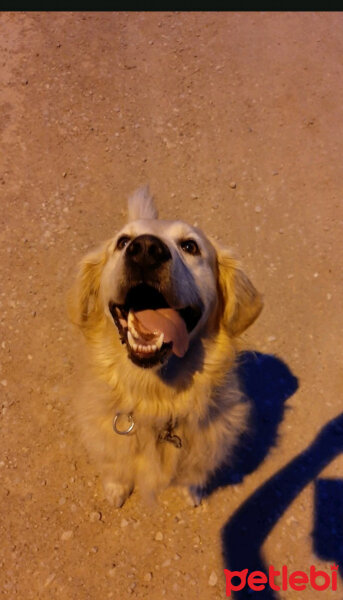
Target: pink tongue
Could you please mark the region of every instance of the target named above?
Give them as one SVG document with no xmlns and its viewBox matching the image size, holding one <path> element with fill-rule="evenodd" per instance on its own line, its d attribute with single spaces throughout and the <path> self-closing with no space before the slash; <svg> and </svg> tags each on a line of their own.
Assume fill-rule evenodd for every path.
<svg viewBox="0 0 343 600">
<path fill-rule="evenodd" d="M 188 348 L 189 342 L 187 329 L 185 323 L 177 311 L 167 308 L 163 309 L 138 311 L 135 315 L 144 328 L 150 332 L 157 334 L 163 332 L 164 336 L 164 342 L 173 342 L 173 353 L 180 357 L 184 356 Z"/>
</svg>

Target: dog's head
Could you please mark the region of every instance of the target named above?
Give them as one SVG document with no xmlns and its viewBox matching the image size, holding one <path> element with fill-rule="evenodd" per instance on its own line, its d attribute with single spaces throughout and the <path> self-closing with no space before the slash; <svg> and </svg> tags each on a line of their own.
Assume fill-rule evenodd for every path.
<svg viewBox="0 0 343 600">
<path fill-rule="evenodd" d="M 261 297 L 230 255 L 228 251 L 217 249 L 200 230 L 181 221 L 165 221 L 157 219 L 157 211 L 147 188 L 141 188 L 129 200 L 129 221 L 114 238 L 105 243 L 101 249 L 85 257 L 81 264 L 78 280 L 72 294 L 70 317 L 86 332 L 92 334 L 105 321 L 111 324 L 114 345 L 120 340 L 125 344 L 128 358 L 138 366 L 148 368 L 164 363 L 173 354 L 183 357 L 194 340 L 202 336 L 212 336 L 219 327 L 224 327 L 231 337 L 238 335 L 254 321 L 262 309 Z"/>
</svg>

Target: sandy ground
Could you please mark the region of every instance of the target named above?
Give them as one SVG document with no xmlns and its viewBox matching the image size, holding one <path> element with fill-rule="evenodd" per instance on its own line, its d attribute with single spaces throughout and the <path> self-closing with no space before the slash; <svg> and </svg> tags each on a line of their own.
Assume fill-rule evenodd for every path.
<svg viewBox="0 0 343 600">
<path fill-rule="evenodd" d="M 1 496 L 0 597 L 26 599 L 88 600 L 115 598 L 211 600 L 225 598 L 224 568 L 241 532 L 248 549 L 256 538 L 266 564 L 309 572 L 310 564 L 329 573 L 331 564 L 343 559 L 337 540 L 331 540 L 343 522 L 342 428 L 336 419 L 342 409 L 342 296 L 343 14 L 328 13 L 0 13 L 1 248 Z M 146 507 L 135 493 L 122 510 L 114 510 L 103 499 L 99 479 L 79 441 L 70 406 L 78 385 L 82 341 L 67 322 L 64 299 L 81 256 L 124 224 L 127 194 L 149 181 L 163 217 L 187 219 L 232 248 L 257 286 L 265 295 L 264 313 L 244 337 L 245 346 L 263 355 L 276 354 L 299 380 L 297 393 L 288 395 L 275 442 L 249 474 L 217 490 L 197 510 L 187 504 L 180 489 L 166 490 L 156 507 Z M 321 600 L 343 597 L 341 580 L 338 591 L 286 590 L 267 598 Z M 329 513 L 337 524 L 326 537 L 323 522 Z M 327 482 L 333 483 L 334 493 L 325 494 Z M 266 483 L 276 474 L 276 489 Z M 242 515 L 238 530 L 233 515 Z"/>
</svg>

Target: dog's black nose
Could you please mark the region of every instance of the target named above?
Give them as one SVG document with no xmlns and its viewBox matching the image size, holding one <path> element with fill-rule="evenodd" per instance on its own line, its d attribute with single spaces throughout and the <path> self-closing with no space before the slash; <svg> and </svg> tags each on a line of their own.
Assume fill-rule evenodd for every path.
<svg viewBox="0 0 343 600">
<path fill-rule="evenodd" d="M 171 254 L 169 249 L 165 243 L 157 237 L 152 235 L 145 234 L 137 237 L 127 246 L 126 253 L 126 257 L 129 264 L 133 264 L 142 268 L 158 268 L 164 263 L 171 259 Z"/>
</svg>

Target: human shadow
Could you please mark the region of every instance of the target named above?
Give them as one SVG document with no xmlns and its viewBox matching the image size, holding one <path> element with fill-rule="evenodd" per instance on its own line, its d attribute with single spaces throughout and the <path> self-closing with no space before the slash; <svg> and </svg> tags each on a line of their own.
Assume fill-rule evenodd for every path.
<svg viewBox="0 0 343 600">
<path fill-rule="evenodd" d="M 343 569 L 343 478 L 318 478 L 315 482 L 314 516 L 313 547 L 314 551 L 318 556 L 324 560 L 335 562 L 339 567 L 339 572 L 342 577 Z"/>
<path fill-rule="evenodd" d="M 241 571 L 245 569 L 252 571 L 262 571 L 268 576 L 267 568 L 263 557 L 262 548 L 263 543 L 279 519 L 291 503 L 307 484 L 316 478 L 321 471 L 343 450 L 343 413 L 326 425 L 308 448 L 291 461 L 252 494 L 234 514 L 222 530 L 222 540 L 224 560 L 226 568 L 231 571 Z M 327 547 L 325 537 L 321 520 L 318 516 L 314 533 L 318 554 L 330 559 L 342 560 L 343 549 L 342 540 L 334 543 L 332 549 Z M 243 600 L 258 595 L 259 600 L 275 600 L 280 597 L 267 585 L 264 590 L 254 592 L 245 588 L 240 591 L 234 592 L 235 598 Z M 317 508 L 320 507 L 329 490 L 326 484 L 318 493 Z M 340 499 L 342 508 L 341 486 L 338 484 L 336 491 Z M 337 504 L 331 508 L 336 511 Z M 319 510 L 318 515 L 323 513 Z"/>
<path fill-rule="evenodd" d="M 277 439 L 277 428 L 283 417 L 285 407 L 284 403 L 298 389 L 298 380 L 291 372 L 285 363 L 275 356 L 250 351 L 241 353 L 238 358 L 237 368 L 238 376 L 242 390 L 250 400 L 252 407 L 251 427 L 248 434 L 243 435 L 233 457 L 219 468 L 208 481 L 206 486 L 202 491 L 202 495 L 206 497 L 219 487 L 240 483 L 244 476 L 254 471 L 263 460 Z"/>
</svg>

